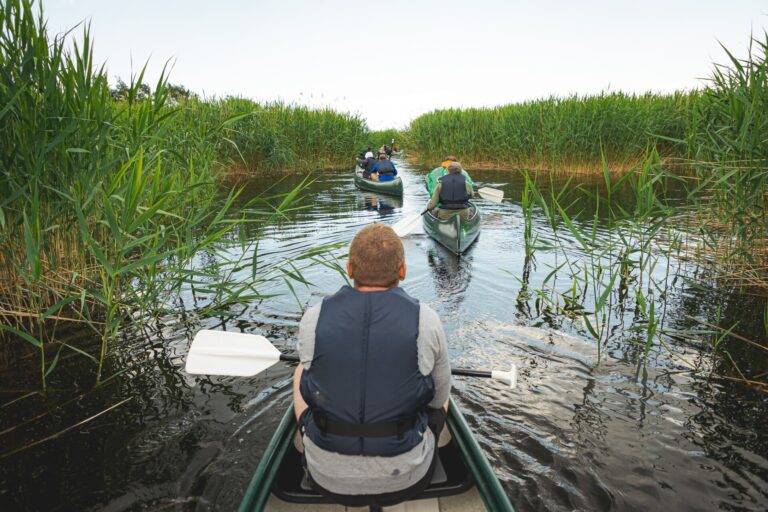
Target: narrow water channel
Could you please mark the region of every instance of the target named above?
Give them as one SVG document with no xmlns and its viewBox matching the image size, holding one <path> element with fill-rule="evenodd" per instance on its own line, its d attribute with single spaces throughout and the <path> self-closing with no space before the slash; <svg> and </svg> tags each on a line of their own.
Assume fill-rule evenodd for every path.
<svg viewBox="0 0 768 512">
<path fill-rule="evenodd" d="M 484 223 L 478 242 L 459 259 L 417 229 L 404 241 L 408 272 L 402 287 L 440 313 L 448 337 L 453 366 L 506 369 L 513 362 L 521 369 L 517 389 L 482 379 L 455 378 L 453 392 L 517 510 L 765 510 L 768 504 L 768 399 L 741 384 L 693 375 L 665 349 L 654 346 L 646 359 L 627 331 L 633 312 L 615 311 L 619 323 L 598 361 L 598 348 L 584 326 L 546 307 L 535 295 L 520 292 L 540 288 L 559 262 L 556 251 L 538 250 L 533 261 L 525 259 L 520 198 L 523 181 L 518 173 L 481 171 L 472 173 L 478 183 L 503 189 L 508 199 L 500 205 L 480 200 Z M 292 352 L 301 309 L 336 291 L 345 282 L 340 274 L 317 264 L 303 273 L 313 287 L 274 287 L 282 295 L 233 310 L 231 316 L 190 321 L 182 308 L 193 306 L 197 297 L 184 294 L 179 314 L 123 334 L 107 373 L 123 372 L 102 388 L 79 397 L 64 388 L 45 399 L 32 398 L 10 403 L 29 379 L 11 368 L 0 377 L 2 406 L 0 415 L 0 475 L 0 510 L 234 510 L 281 416 L 289 404 L 291 367 L 281 364 L 254 378 L 188 376 L 183 370 L 184 358 L 194 333 L 204 327 L 263 334 L 284 351 Z M 422 179 L 424 172 L 396 159 L 406 185 L 403 199 L 355 190 L 350 173 L 320 173 L 307 192 L 312 206 L 260 231 L 259 253 L 265 262 L 297 255 L 317 245 L 349 241 L 361 226 L 374 221 L 390 223 L 422 210 L 427 198 Z M 690 327 L 689 317 L 707 319 L 719 307 L 723 322 L 739 323 L 739 333 L 765 341 L 762 322 L 765 300 L 711 287 L 693 263 L 656 296 L 668 326 Z M 669 339 L 670 348 L 691 360 L 702 361 L 715 368 L 726 363 L 715 359 L 695 339 Z M 768 367 L 764 351 L 733 344 L 730 356 L 740 364 Z M 80 380 L 84 362 L 71 357 L 61 362 L 61 383 Z M 532 223 L 541 243 L 555 241 L 549 223 L 539 212 Z M 128 401 L 75 429 L 47 438 L 124 400 Z M 247 184 L 247 195 L 256 195 L 271 185 L 261 178 Z M 289 177 L 275 188 L 288 189 L 302 178 Z M 69 331 L 67 337 L 93 336 L 86 331 Z M 597 230 L 598 237 L 611 237 L 608 227 Z M 569 243 L 568 237 L 560 232 L 559 243 Z M 39 442 L 12 455 L 15 449 Z M 584 211 L 594 207 L 584 199 Z M 597 186 L 582 179 L 586 188 Z"/>
</svg>

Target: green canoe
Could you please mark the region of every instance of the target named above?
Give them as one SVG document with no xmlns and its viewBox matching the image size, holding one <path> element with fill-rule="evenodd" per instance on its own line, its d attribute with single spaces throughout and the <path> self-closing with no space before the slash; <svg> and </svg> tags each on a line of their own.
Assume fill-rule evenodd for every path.
<svg viewBox="0 0 768 512">
<path fill-rule="evenodd" d="M 429 487 L 419 496 L 417 500 L 433 500 L 421 504 L 433 506 L 430 510 L 463 510 L 470 511 L 483 510 L 503 512 L 514 510 L 456 403 L 451 399 L 446 425 L 453 439 L 447 445 L 439 449 L 439 463 Z M 286 412 L 267 448 L 252 478 L 239 507 L 239 512 L 259 512 L 263 510 L 296 511 L 312 510 L 312 505 L 326 504 L 324 510 L 335 510 L 329 501 L 308 486 L 305 480 L 300 455 L 295 448 L 293 442 L 297 427 L 292 405 Z M 345 510 L 344 506 L 338 505 L 338 510 Z"/>
<path fill-rule="evenodd" d="M 467 250 L 479 235 L 481 227 L 481 215 L 478 207 L 470 201 L 471 209 L 471 215 L 469 219 L 465 219 L 460 215 L 456 215 L 448 220 L 442 220 L 438 218 L 430 212 L 423 214 L 423 226 L 426 233 L 438 242 L 456 254 L 460 254 Z"/>
<path fill-rule="evenodd" d="M 356 187 L 362 190 L 368 190 L 385 194 L 402 196 L 403 192 L 403 184 L 400 177 L 396 176 L 394 180 L 382 182 L 366 179 L 362 177 L 362 168 L 356 165 L 354 177 L 354 182 Z"/>
</svg>

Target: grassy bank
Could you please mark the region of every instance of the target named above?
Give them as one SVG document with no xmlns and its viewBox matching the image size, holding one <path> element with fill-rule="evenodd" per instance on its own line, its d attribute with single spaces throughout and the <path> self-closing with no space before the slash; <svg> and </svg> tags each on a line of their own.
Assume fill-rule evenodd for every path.
<svg viewBox="0 0 768 512">
<path fill-rule="evenodd" d="M 669 142 L 670 138 L 684 140 L 690 125 L 691 107 L 699 95 L 678 93 L 670 95 L 648 94 L 638 96 L 621 93 L 603 93 L 595 96 L 574 96 L 566 98 L 551 98 L 491 108 L 456 109 L 438 110 L 422 115 L 411 122 L 409 134 L 410 148 L 417 152 L 420 160 L 438 162 L 448 154 L 454 154 L 468 166 L 490 165 L 495 167 L 570 172 L 578 171 L 599 172 L 603 154 L 612 169 L 628 169 L 642 158 L 647 149 L 655 144 L 662 156 L 687 156 L 686 145 Z"/>
<path fill-rule="evenodd" d="M 179 107 L 180 111 L 171 122 L 172 136 L 183 140 L 191 133 L 198 132 L 200 136 L 208 136 L 216 159 L 230 172 L 245 172 L 251 174 L 262 172 L 287 171 L 307 172 L 325 169 L 341 169 L 349 167 L 351 155 L 355 155 L 367 142 L 368 130 L 364 121 L 359 117 L 327 109 L 316 110 L 279 103 L 260 104 L 248 99 L 231 97 L 225 99 L 202 101 L 195 98 L 182 102 Z"/>
</svg>

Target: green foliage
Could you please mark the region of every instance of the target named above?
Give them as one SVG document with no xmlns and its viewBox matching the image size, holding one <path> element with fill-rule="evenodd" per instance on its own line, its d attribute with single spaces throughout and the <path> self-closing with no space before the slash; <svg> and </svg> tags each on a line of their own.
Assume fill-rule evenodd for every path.
<svg viewBox="0 0 768 512">
<path fill-rule="evenodd" d="M 330 109 L 315 110 L 299 106 L 291 106 L 277 102 L 262 105 L 247 99 L 230 97 L 221 100 L 205 101 L 189 101 L 184 104 L 175 129 L 188 129 L 196 123 L 203 121 L 204 125 L 217 126 L 226 119 L 232 120 L 219 131 L 213 141 L 216 146 L 219 157 L 228 163 L 243 167 L 250 172 L 290 170 L 295 171 L 315 171 L 319 169 L 349 168 L 351 158 L 364 146 L 368 132 L 365 122 L 359 117 L 334 111 Z"/>
<path fill-rule="evenodd" d="M 684 139 L 689 122 L 690 103 L 699 97 L 695 94 L 676 93 L 671 95 L 650 94 L 632 95 L 618 92 L 587 96 L 573 96 L 566 98 L 551 98 L 491 108 L 449 109 L 430 112 L 412 120 L 409 133 L 411 144 L 422 160 L 440 161 L 447 154 L 454 154 L 465 163 L 491 163 L 507 167 L 556 170 L 598 169 L 604 157 L 612 167 L 628 168 L 638 162 L 649 148 L 655 146 L 663 156 L 685 154 L 685 145 L 675 140 Z"/>
<path fill-rule="evenodd" d="M 715 218 L 726 225 L 733 239 L 718 240 L 718 248 L 727 259 L 745 259 L 750 263 L 764 266 L 758 259 L 768 260 L 768 248 L 766 244 L 768 197 L 766 193 L 768 186 L 768 63 L 766 58 L 768 50 L 768 33 L 764 33 L 762 41 L 753 37 L 746 59 L 738 59 L 724 47 L 729 63 L 716 66 L 695 108 L 696 123 L 689 136 L 689 143 L 697 158 L 697 175 L 701 184 L 691 195 L 708 195 L 715 201 L 702 205 L 702 214 L 714 212 Z"/>
<path fill-rule="evenodd" d="M 151 87 L 144 82 L 144 70 L 110 90 L 104 68 L 95 68 L 89 28 L 84 27 L 81 39 L 68 44 L 64 36 L 51 38 L 33 0 L 9 0 L 0 9 L 0 207 L 0 337 L 39 352 L 40 387 L 44 390 L 63 349 L 97 362 L 96 383 L 102 381 L 102 367 L 120 328 L 127 322 L 149 320 L 172 305 L 182 288 L 198 290 L 208 298 L 204 308 L 220 312 L 229 305 L 262 298 L 258 288 L 271 279 L 303 280 L 300 268 L 289 263 L 257 269 L 256 250 L 242 242 L 240 257 L 232 261 L 237 231 L 247 223 L 252 229 L 295 208 L 301 188 L 271 198 L 261 197 L 235 207 L 239 190 L 226 191 L 218 185 L 219 170 L 235 156 L 259 160 L 258 168 L 287 168 L 306 154 L 313 167 L 342 150 L 345 161 L 367 129 L 361 121 L 328 111 L 317 112 L 275 104 L 264 107 L 238 98 L 204 103 L 178 87 L 168 86 L 165 74 Z M 102 340 L 97 354 L 87 345 L 62 341 L 56 336 L 58 325 L 73 322 L 89 326 Z M 246 254 L 253 271 L 250 280 L 239 275 Z"/>
<path fill-rule="evenodd" d="M 392 141 L 394 140 L 395 147 L 400 150 L 406 147 L 409 141 L 407 132 L 394 129 L 386 129 L 388 130 L 371 131 L 366 143 L 375 149 L 380 147 L 383 145 L 392 145 Z"/>
</svg>

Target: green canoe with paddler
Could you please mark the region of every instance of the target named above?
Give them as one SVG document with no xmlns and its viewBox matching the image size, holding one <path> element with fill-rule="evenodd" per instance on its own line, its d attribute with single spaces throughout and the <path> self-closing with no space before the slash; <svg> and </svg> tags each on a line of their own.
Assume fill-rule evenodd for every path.
<svg viewBox="0 0 768 512">
<path fill-rule="evenodd" d="M 346 507 L 367 507 L 370 512 L 412 501 L 419 511 L 472 510 L 511 511 L 512 507 L 489 462 L 466 423 L 463 413 L 450 396 L 452 374 L 497 379 L 514 386 L 517 371 L 483 371 L 450 367 L 448 342 L 438 314 L 398 285 L 406 276 L 404 246 L 392 228 L 382 223 L 372 223 L 361 229 L 351 242 L 346 270 L 354 285 L 343 287 L 306 310 L 299 324 L 295 357 L 280 352 L 264 337 L 236 332 L 200 331 L 191 345 L 185 369 L 192 374 L 248 376 L 263 372 L 280 360 L 297 362 L 293 380 L 291 405 L 286 411 L 256 469 L 240 504 L 239 511 L 282 510 L 342 510 Z"/>
</svg>

